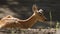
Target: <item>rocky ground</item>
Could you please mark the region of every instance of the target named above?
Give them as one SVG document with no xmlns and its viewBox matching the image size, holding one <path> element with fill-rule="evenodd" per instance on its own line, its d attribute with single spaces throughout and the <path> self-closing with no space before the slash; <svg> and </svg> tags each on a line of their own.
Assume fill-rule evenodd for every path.
<svg viewBox="0 0 60 34">
<path fill-rule="evenodd" d="M 51 29 L 32 29 L 28 28 L 30 29 L 0 29 L 0 34 L 59 34 L 60 32 L 60 28 L 59 30 Z"/>
</svg>

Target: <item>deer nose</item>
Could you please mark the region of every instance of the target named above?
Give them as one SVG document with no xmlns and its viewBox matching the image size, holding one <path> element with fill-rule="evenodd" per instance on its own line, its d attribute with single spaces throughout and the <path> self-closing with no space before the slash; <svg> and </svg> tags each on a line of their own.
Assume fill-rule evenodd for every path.
<svg viewBox="0 0 60 34">
<path fill-rule="evenodd" d="M 47 21 L 47 19 L 44 20 Z"/>
</svg>

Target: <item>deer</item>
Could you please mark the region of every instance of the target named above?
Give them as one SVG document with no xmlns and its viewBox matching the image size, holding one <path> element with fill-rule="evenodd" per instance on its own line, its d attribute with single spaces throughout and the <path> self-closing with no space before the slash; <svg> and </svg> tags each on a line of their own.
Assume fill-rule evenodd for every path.
<svg viewBox="0 0 60 34">
<path fill-rule="evenodd" d="M 23 28 L 23 29 L 31 28 L 37 21 L 44 22 L 46 21 L 46 17 L 43 14 L 42 12 L 43 10 L 42 9 L 38 10 L 38 7 L 36 5 L 33 5 L 32 10 L 33 11 L 33 14 L 28 19 L 22 20 L 21 19 L 18 19 L 11 16 L 8 16 L 0 20 L 0 23 L 1 25 L 0 25 L 0 28 L 10 28 L 11 27 L 12 28 L 12 27 Z M 2 21 L 3 23 L 1 23 Z M 12 21 L 13 23 L 11 23 Z M 7 19 L 7 20 L 4 20 Z M 9 21 L 8 21 L 9 20 Z M 6 21 L 7 21 L 7 22 Z"/>
</svg>

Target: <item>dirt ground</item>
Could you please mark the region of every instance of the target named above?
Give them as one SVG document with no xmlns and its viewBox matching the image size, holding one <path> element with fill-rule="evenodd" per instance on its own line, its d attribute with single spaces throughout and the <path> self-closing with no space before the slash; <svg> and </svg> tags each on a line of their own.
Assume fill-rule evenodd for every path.
<svg viewBox="0 0 60 34">
<path fill-rule="evenodd" d="M 0 34 L 59 34 L 60 33 L 60 29 L 57 30 L 53 29 L 0 29 Z"/>
</svg>

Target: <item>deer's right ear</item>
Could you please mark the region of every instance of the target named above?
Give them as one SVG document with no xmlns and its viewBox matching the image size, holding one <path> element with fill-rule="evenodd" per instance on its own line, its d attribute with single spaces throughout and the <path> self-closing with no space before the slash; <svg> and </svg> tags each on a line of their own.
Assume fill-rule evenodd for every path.
<svg viewBox="0 0 60 34">
<path fill-rule="evenodd" d="M 37 12 L 38 11 L 38 7 L 35 5 L 33 5 L 32 8 L 33 12 Z"/>
</svg>

